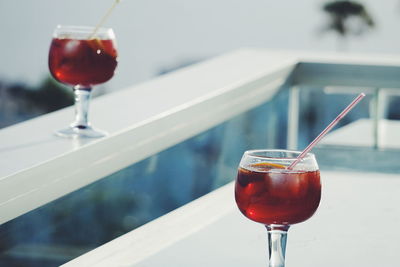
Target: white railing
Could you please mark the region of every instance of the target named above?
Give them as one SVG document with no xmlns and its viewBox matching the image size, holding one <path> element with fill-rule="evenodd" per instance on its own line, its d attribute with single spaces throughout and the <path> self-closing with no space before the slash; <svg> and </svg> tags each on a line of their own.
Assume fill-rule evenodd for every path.
<svg viewBox="0 0 400 267">
<path fill-rule="evenodd" d="M 400 88 L 400 57 L 388 56 L 375 56 L 275 51 L 249 49 L 233 52 L 152 80 L 143 84 L 100 97 L 92 101 L 91 113 L 93 125 L 112 133 L 108 137 L 96 140 L 78 140 L 62 139 L 52 135 L 52 131 L 63 127 L 71 120 L 73 111 L 69 108 L 0 130 L 0 224 L 25 213 L 167 148 L 265 102 L 272 98 L 281 88 L 293 88 L 293 96 L 302 85 L 313 86 L 361 86 L 375 88 Z M 289 121 L 289 145 L 296 146 L 296 97 L 292 101 Z"/>
<path fill-rule="evenodd" d="M 233 52 L 152 80 L 143 84 L 100 97 L 92 101 L 91 114 L 93 124 L 111 133 L 108 137 L 96 140 L 77 140 L 57 138 L 51 132 L 65 126 L 72 117 L 73 109 L 69 108 L 0 130 L 0 224 L 8 221 L 58 198 L 183 141 L 233 117 L 268 101 L 280 90 L 290 90 L 290 96 L 288 118 L 288 146 L 296 148 L 297 144 L 299 95 L 303 86 L 324 88 L 328 91 L 349 91 L 369 88 L 369 93 L 374 95 L 374 145 L 378 145 L 379 119 L 384 116 L 385 95 L 397 94 L 400 83 L 400 57 L 390 56 L 375 56 L 275 51 L 249 49 Z M 82 263 L 97 261 L 98 257 L 109 257 L 112 261 L 113 250 L 118 249 L 128 253 L 130 249 L 129 236 L 117 239 L 104 246 L 73 261 L 67 266 L 86 266 Z M 146 228 L 135 229 L 147 237 L 152 234 L 141 229 Z M 190 205 L 185 208 L 186 212 L 190 209 Z"/>
<path fill-rule="evenodd" d="M 91 109 L 92 121 L 94 125 L 111 133 L 108 137 L 96 140 L 75 140 L 58 138 L 52 135 L 52 131 L 66 125 L 72 117 L 72 107 L 62 110 L 1 130 L 0 135 L 1 144 L 0 151 L 0 224 L 5 222 L 108 175 L 184 140 L 270 99 L 284 82 L 295 66 L 295 61 L 289 57 L 276 56 L 270 53 L 242 50 L 163 76 L 151 81 L 119 92 L 94 99 Z"/>
</svg>

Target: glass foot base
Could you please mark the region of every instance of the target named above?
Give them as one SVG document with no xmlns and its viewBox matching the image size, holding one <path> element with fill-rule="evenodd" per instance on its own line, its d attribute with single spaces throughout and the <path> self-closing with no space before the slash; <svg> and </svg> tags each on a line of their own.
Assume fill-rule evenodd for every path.
<svg viewBox="0 0 400 267">
<path fill-rule="evenodd" d="M 107 132 L 92 128 L 93 127 L 87 126 L 70 126 L 70 127 L 60 130 L 55 133 L 58 136 L 66 138 L 98 138 L 107 136 L 108 134 Z"/>
</svg>

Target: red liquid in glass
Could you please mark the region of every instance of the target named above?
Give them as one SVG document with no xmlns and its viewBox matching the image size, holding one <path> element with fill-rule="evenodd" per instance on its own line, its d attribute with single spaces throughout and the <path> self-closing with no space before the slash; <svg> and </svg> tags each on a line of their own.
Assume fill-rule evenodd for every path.
<svg viewBox="0 0 400 267">
<path fill-rule="evenodd" d="M 272 171 L 270 166 L 262 166 L 252 166 L 250 170 L 242 168 L 239 169 L 235 187 L 235 196 L 237 204 L 240 210 L 245 216 L 254 221 L 268 225 L 274 224 L 287 225 L 298 223 L 306 220 L 312 216 L 316 210 L 320 202 L 321 192 L 320 176 L 319 171 L 310 171 L 296 172 L 280 169 L 276 169 Z"/>
<path fill-rule="evenodd" d="M 74 86 L 77 85 L 84 87 L 90 87 L 94 85 L 103 83 L 111 79 L 114 74 L 114 71 L 117 65 L 117 53 L 114 40 L 107 40 L 93 39 L 87 40 L 67 39 L 69 38 L 62 39 L 54 38 L 52 41 L 49 54 L 49 68 L 51 73 L 55 79 L 62 83 Z"/>
</svg>

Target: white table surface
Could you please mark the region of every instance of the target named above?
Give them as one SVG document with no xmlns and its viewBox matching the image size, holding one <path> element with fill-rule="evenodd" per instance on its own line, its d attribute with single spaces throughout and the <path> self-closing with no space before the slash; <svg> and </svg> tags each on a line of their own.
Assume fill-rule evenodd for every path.
<svg viewBox="0 0 400 267">
<path fill-rule="evenodd" d="M 400 266 L 399 252 L 400 248 L 400 175 L 374 173 L 326 172 L 322 170 L 323 190 L 321 204 L 316 214 L 306 222 L 293 226 L 289 229 L 286 259 L 287 266 L 327 266 L 374 266 Z M 248 266 L 267 266 L 267 235 L 264 227 L 247 219 L 237 210 L 233 193 L 233 184 L 231 183 L 214 192 L 94 250 L 64 265 L 67 266 L 125 266 L 146 267 L 165 266 L 216 267 L 227 266 L 231 267 Z"/>
</svg>

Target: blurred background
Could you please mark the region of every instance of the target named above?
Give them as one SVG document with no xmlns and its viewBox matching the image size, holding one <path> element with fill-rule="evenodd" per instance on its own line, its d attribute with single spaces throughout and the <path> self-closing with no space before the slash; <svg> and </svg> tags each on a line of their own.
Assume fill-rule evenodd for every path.
<svg viewBox="0 0 400 267">
<path fill-rule="evenodd" d="M 257 47 L 284 50 L 301 50 L 352 53 L 373 53 L 400 54 L 400 37 L 397 33 L 400 23 L 400 0 L 328 1 L 316 0 L 282 1 L 252 0 L 201 0 L 124 0 L 117 6 L 105 25 L 115 30 L 119 52 L 119 61 L 116 74 L 110 81 L 94 89 L 95 96 L 117 91 L 185 66 L 244 47 Z M 271 101 L 168 149 L 0 226 L 0 266 L 55 266 L 66 262 L 233 180 L 238 162 L 245 149 L 265 147 L 285 147 L 288 95 L 286 91 L 279 94 Z M 8 126 L 73 104 L 72 90 L 54 81 L 48 72 L 47 59 L 52 33 L 56 25 L 96 25 L 115 0 L 46 0 L 34 1 L 14 0 L 0 2 L 0 29 L 2 33 L 0 56 L 0 128 Z M 353 95 L 326 95 L 321 88 L 310 88 L 300 96 L 301 109 L 299 116 L 302 123 L 299 134 L 299 147 L 302 148 L 323 129 L 341 109 L 353 99 Z M 369 104 L 372 98 L 370 94 L 355 113 L 349 114 L 342 123 L 370 117 Z M 400 112 L 397 108 L 388 114 L 388 118 L 400 119 Z M 378 171 L 398 171 L 397 161 L 390 170 L 385 166 Z M 362 167 L 377 170 L 377 163 L 366 167 L 364 163 Z M 385 157 L 395 160 L 399 156 L 390 154 Z"/>
<path fill-rule="evenodd" d="M 242 47 L 260 47 L 274 49 L 353 52 L 362 53 L 388 53 L 395 54 L 400 51 L 400 38 L 396 31 L 400 24 L 400 0 L 328 1 L 319 0 L 281 1 L 252 0 L 248 1 L 232 0 L 206 1 L 180 0 L 147 1 L 133 0 L 123 0 L 117 7 L 104 25 L 115 29 L 119 51 L 119 63 L 116 75 L 107 83 L 98 87 L 94 92 L 98 95 L 122 89 L 183 66 L 219 55 Z M 0 2 L 0 29 L 3 34 L 0 52 L 0 128 L 20 121 L 70 105 L 73 101 L 70 89 L 56 83 L 50 77 L 47 65 L 48 52 L 53 30 L 57 24 L 72 25 L 96 25 L 112 4 L 114 0 L 51 0 L 31 1 L 16 0 Z"/>
</svg>

